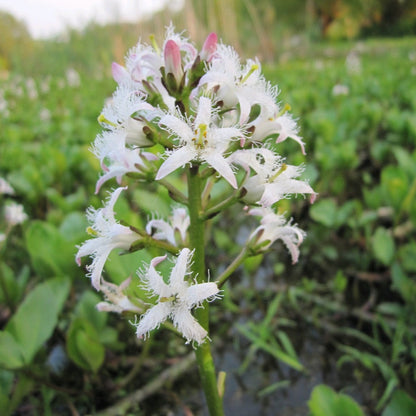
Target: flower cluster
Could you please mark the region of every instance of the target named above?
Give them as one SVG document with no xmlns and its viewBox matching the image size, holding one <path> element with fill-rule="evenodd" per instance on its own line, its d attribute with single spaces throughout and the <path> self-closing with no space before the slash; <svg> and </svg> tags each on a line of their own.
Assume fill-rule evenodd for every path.
<svg viewBox="0 0 416 416">
<path fill-rule="evenodd" d="M 8 198 L 5 203 L 3 207 L 3 216 L 5 223 L 5 232 L 0 232 L 0 243 L 6 240 L 7 236 L 13 227 L 17 225 L 22 223 L 28 219 L 27 215 L 24 211 L 24 207 L 22 205 L 12 201 Z M 15 194 L 15 192 L 11 185 L 4 179 L 0 176 L 0 201 L 1 203 L 4 195 L 11 197 Z"/>
<path fill-rule="evenodd" d="M 99 305 L 101 310 L 145 312 L 137 326 L 137 334 L 140 338 L 169 318 L 188 341 L 203 342 L 208 335 L 191 314 L 190 309 L 218 296 L 217 283 L 204 281 L 188 271 L 193 248 L 189 242 L 188 230 L 191 224 L 186 208 L 190 211 L 191 197 L 175 187 L 169 177 L 191 169 L 198 174 L 204 190 L 200 196 L 201 220 L 208 220 L 237 201 L 247 205 L 245 212 L 260 219 L 260 226 L 253 231 L 248 241 L 252 255 L 268 249 L 278 238 L 286 245 L 295 263 L 298 258 L 304 232 L 276 212 L 278 202 L 295 194 L 309 194 L 312 203 L 316 195 L 308 183 L 301 179 L 302 167 L 289 165 L 276 150 L 287 137 L 297 142 L 305 154 L 304 144 L 288 106 L 278 104 L 278 89 L 265 80 L 258 60 L 242 62 L 234 49 L 219 42 L 214 32 L 208 36 L 200 51 L 189 40 L 169 27 L 161 48 L 153 39 L 150 45 L 139 43 L 128 53 L 124 66 L 114 63 L 111 71 L 118 86 L 111 99 L 105 105 L 99 119 L 104 131 L 96 137 L 92 150 L 100 161 L 103 172 L 97 182 L 96 193 L 106 181 L 115 178 L 120 185 L 130 183 L 125 177 L 144 183 L 153 183 L 166 188 L 177 205 L 168 221 L 153 216 L 142 231 L 115 220 L 114 206 L 120 194 L 131 185 L 120 187 L 113 191 L 105 207 L 88 211 L 91 238 L 79 248 L 76 261 L 89 254 L 94 260 L 87 268 L 94 287 L 104 292 L 108 302 Z M 149 296 L 142 308 L 128 299 L 125 290 L 127 283 L 119 287 L 103 280 L 103 269 L 108 256 L 113 249 L 132 251 L 149 246 L 165 249 L 177 256 L 168 283 L 154 268 L 165 256 L 155 258 L 145 270 L 138 273 L 141 284 L 147 289 Z M 221 201 L 215 205 L 210 193 L 222 178 L 229 188 Z"/>
</svg>

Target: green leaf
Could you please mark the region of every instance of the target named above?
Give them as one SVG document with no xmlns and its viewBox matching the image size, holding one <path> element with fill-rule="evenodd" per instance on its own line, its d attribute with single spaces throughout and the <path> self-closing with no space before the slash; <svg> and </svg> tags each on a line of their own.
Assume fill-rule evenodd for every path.
<svg viewBox="0 0 416 416">
<path fill-rule="evenodd" d="M 401 261 L 401 263 L 404 269 L 409 272 L 416 272 L 416 241 L 412 241 L 409 243 L 401 246 L 399 250 L 399 257 Z"/>
<path fill-rule="evenodd" d="M 350 397 L 346 395 L 337 393 L 331 388 L 325 385 L 319 385 L 314 388 L 312 392 L 311 397 L 308 403 L 309 408 L 313 416 L 365 416 L 359 405 Z"/>
<path fill-rule="evenodd" d="M 384 410 L 381 416 L 412 416 L 416 415 L 416 401 L 412 398 L 405 392 L 402 390 L 396 390 L 393 394 L 390 402 Z"/>
<path fill-rule="evenodd" d="M 392 285 L 393 289 L 394 289 L 400 293 L 404 300 L 411 302 L 415 299 L 416 293 L 416 282 L 406 275 L 401 268 L 398 263 L 394 263 L 392 267 Z"/>
<path fill-rule="evenodd" d="M 6 355 L 0 354 L 0 360 L 4 360 L 2 364 L 7 368 L 18 368 L 31 363 L 35 355 L 44 343 L 51 335 L 57 323 L 59 314 L 68 295 L 69 289 L 69 283 L 67 279 L 61 278 L 56 278 L 50 280 L 35 287 L 27 296 L 15 314 L 8 323 L 4 331 L 0 333 L 0 350 L 9 351 Z"/>
<path fill-rule="evenodd" d="M 87 237 L 86 230 L 88 226 L 88 222 L 85 213 L 77 212 L 72 212 L 66 216 L 62 222 L 59 229 L 61 235 L 69 242 L 74 245 L 82 243 Z"/>
<path fill-rule="evenodd" d="M 383 169 L 381 176 L 381 185 L 384 192 L 386 202 L 392 206 L 397 210 L 400 210 L 403 201 L 407 194 L 409 187 L 409 183 L 408 178 L 406 174 L 401 168 L 394 166 L 388 166 Z"/>
<path fill-rule="evenodd" d="M 412 156 L 407 149 L 401 148 L 403 147 L 393 146 L 392 150 L 396 158 L 401 169 L 405 172 L 410 176 L 415 177 L 416 175 L 416 155 L 415 151 Z"/>
<path fill-rule="evenodd" d="M 19 295 L 19 286 L 14 273 L 13 270 L 4 263 L 0 263 L 0 272 L 2 280 L 2 285 L 0 285 L 0 302 L 4 304 L 9 301 L 14 305 L 15 305 Z M 4 288 L 5 289 L 7 293 L 4 292 Z"/>
<path fill-rule="evenodd" d="M 39 276 L 44 277 L 79 275 L 79 270 L 75 263 L 76 248 L 72 243 L 67 241 L 53 225 L 42 221 L 33 221 L 28 228 L 25 235 L 26 245 L 30 255 L 33 267 Z"/>
<path fill-rule="evenodd" d="M 372 246 L 375 257 L 381 262 L 385 265 L 390 265 L 393 260 L 395 252 L 395 245 L 393 237 L 390 234 L 384 227 L 378 227 L 372 239 Z"/>
<path fill-rule="evenodd" d="M 0 274 L 3 280 L 3 284 L 0 287 L 0 302 L 5 304 L 9 302 L 14 306 L 18 305 L 23 296 L 30 273 L 30 268 L 26 265 L 23 266 L 18 275 L 16 275 L 14 271 L 3 262 L 0 266 Z M 7 292 L 7 296 L 4 292 L 5 289 Z"/>
<path fill-rule="evenodd" d="M 21 350 L 21 346 L 17 343 L 15 339 L 9 332 L 5 331 L 0 331 L 0 367 L 7 369 L 16 369 L 22 367 L 24 364 L 24 355 Z"/>
<path fill-rule="evenodd" d="M 78 318 L 82 318 L 88 321 L 99 332 L 104 328 L 109 314 L 101 312 L 96 309 L 96 305 L 103 300 L 101 296 L 89 290 L 83 293 L 76 307 L 75 312 L 75 316 Z"/>
<path fill-rule="evenodd" d="M 133 253 L 123 254 L 118 253 L 117 250 L 113 250 L 113 252 L 109 255 L 108 260 L 105 265 L 105 271 L 109 274 L 110 280 L 116 284 L 120 284 L 130 276 L 133 276 L 133 280 L 137 275 L 137 271 L 144 263 L 147 264 L 151 261 L 152 257 L 147 250 L 140 250 Z"/>
<path fill-rule="evenodd" d="M 332 283 L 333 283 L 333 287 L 336 292 L 344 292 L 346 288 L 348 283 L 348 279 L 347 278 L 342 271 L 343 270 L 338 270 Z"/>
<path fill-rule="evenodd" d="M 4 370 L 0 370 L 0 409 L 7 415 L 10 413 L 9 408 L 10 401 L 9 396 L 11 392 L 12 388 L 14 384 L 14 373 L 10 371 Z"/>
<path fill-rule="evenodd" d="M 83 318 L 76 318 L 71 324 L 67 334 L 67 351 L 70 358 L 80 367 L 87 370 L 95 372 L 100 368 L 104 360 L 105 350 L 99 339 L 99 334 L 87 319 Z"/>
<path fill-rule="evenodd" d="M 76 342 L 78 351 L 82 351 L 82 355 L 85 360 L 88 364 L 88 366 L 95 374 L 100 367 L 104 361 L 105 353 L 105 349 L 103 345 L 92 337 L 90 335 L 87 331 L 79 331 L 76 336 Z"/>
<path fill-rule="evenodd" d="M 315 221 L 328 227 L 334 226 L 337 220 L 337 207 L 335 201 L 332 199 L 327 198 L 317 201 L 310 209 L 310 215 Z"/>
<path fill-rule="evenodd" d="M 297 358 L 291 356 L 279 348 L 279 346 L 273 346 L 271 342 L 267 342 L 260 337 L 255 333 L 245 326 L 241 325 L 237 325 L 237 329 L 246 337 L 252 342 L 254 347 L 261 349 L 274 357 L 279 361 L 281 361 L 298 371 L 304 371 L 304 367 Z"/>
</svg>

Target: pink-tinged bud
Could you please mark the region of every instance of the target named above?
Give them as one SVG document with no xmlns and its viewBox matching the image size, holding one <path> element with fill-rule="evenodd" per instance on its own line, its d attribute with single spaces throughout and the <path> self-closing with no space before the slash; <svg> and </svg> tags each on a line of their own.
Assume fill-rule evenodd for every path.
<svg viewBox="0 0 416 416">
<path fill-rule="evenodd" d="M 183 74 L 180 49 L 176 42 L 172 40 L 168 40 L 165 45 L 164 50 L 165 70 L 166 74 L 172 73 L 178 85 L 181 81 Z"/>
<path fill-rule="evenodd" d="M 201 60 L 210 61 L 213 55 L 216 51 L 218 39 L 217 35 L 214 32 L 209 34 L 205 41 L 200 54 Z"/>
<path fill-rule="evenodd" d="M 117 83 L 121 83 L 124 79 L 125 81 L 129 75 L 126 69 L 122 66 L 115 62 L 113 62 L 112 65 L 112 74 L 113 78 Z"/>
<path fill-rule="evenodd" d="M 150 261 L 150 266 L 154 268 L 155 267 L 162 262 L 167 258 L 167 255 L 163 255 L 165 256 L 161 256 L 153 258 L 151 262 Z"/>
</svg>

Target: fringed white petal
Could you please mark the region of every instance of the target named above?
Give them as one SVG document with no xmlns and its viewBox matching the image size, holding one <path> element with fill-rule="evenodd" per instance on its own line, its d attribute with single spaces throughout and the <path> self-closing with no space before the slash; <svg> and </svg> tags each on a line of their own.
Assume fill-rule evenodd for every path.
<svg viewBox="0 0 416 416">
<path fill-rule="evenodd" d="M 189 147 L 184 146 L 178 149 L 174 150 L 161 166 L 158 171 L 155 179 L 158 180 L 162 179 L 174 171 L 197 157 L 197 154 L 195 150 Z"/>
<path fill-rule="evenodd" d="M 205 300 L 213 300 L 218 295 L 219 291 L 216 283 L 212 282 L 208 282 L 206 283 L 202 283 L 193 285 L 188 288 L 186 292 L 186 303 L 190 309 L 194 307 L 201 304 Z"/>
<path fill-rule="evenodd" d="M 172 269 L 170 276 L 170 280 L 169 282 L 172 292 L 179 292 L 183 289 L 184 285 L 187 286 L 184 280 L 187 273 L 187 270 L 192 253 L 188 248 L 181 249 L 181 251 L 176 261 L 175 265 Z"/>
<path fill-rule="evenodd" d="M 173 315 L 173 322 L 175 326 L 178 330 L 186 339 L 188 343 L 195 342 L 199 345 L 203 343 L 207 336 L 207 332 L 196 320 L 192 315 L 190 311 L 185 307 L 178 307 L 175 311 Z"/>
<path fill-rule="evenodd" d="M 218 153 L 212 152 L 205 156 L 206 162 L 218 172 L 223 178 L 227 180 L 234 189 L 238 187 L 236 178 L 234 173 L 230 165 L 225 158 Z"/>
<path fill-rule="evenodd" d="M 174 234 L 174 230 L 172 226 L 165 221 L 160 219 L 154 219 L 149 221 L 146 225 L 146 232 L 156 239 L 161 240 L 166 240 L 172 244 L 172 245 L 176 245 Z M 152 229 L 156 229 L 156 232 L 153 232 Z"/>
<path fill-rule="evenodd" d="M 164 303 L 159 303 L 152 307 L 142 316 L 138 325 L 136 329 L 136 334 L 138 338 L 146 338 L 150 331 L 156 328 L 168 318 L 171 313 L 171 309 L 169 304 L 166 302 Z"/>
</svg>

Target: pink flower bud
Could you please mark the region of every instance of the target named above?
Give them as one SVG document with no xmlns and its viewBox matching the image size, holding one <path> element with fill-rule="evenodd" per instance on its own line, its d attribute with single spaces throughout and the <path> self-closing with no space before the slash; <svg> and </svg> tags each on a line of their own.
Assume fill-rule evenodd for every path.
<svg viewBox="0 0 416 416">
<path fill-rule="evenodd" d="M 122 66 L 115 62 L 113 62 L 112 65 L 112 74 L 113 78 L 117 83 L 121 83 L 124 80 L 128 79 L 129 75 L 126 69 Z"/>
<path fill-rule="evenodd" d="M 177 83 L 179 84 L 182 78 L 183 74 L 180 49 L 176 42 L 172 40 L 168 40 L 165 45 L 164 49 L 164 53 L 165 67 L 166 74 L 172 73 Z"/>
<path fill-rule="evenodd" d="M 205 41 L 200 54 L 201 60 L 210 61 L 217 48 L 218 37 L 217 37 L 216 33 L 212 32 L 208 36 Z"/>
</svg>

